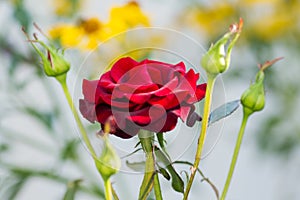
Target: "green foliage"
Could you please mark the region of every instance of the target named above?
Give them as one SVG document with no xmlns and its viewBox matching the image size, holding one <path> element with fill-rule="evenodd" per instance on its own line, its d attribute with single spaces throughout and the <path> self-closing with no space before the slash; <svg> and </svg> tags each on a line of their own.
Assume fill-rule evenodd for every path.
<svg viewBox="0 0 300 200">
<path fill-rule="evenodd" d="M 230 115 L 235 111 L 237 110 L 240 104 L 240 100 L 236 100 L 229 102 L 222 105 L 211 112 L 209 118 L 209 125 L 210 125 Z"/>
<path fill-rule="evenodd" d="M 182 179 L 176 171 L 174 167 L 173 168 L 172 163 L 169 159 L 168 156 L 165 155 L 160 149 L 156 147 L 155 149 L 155 153 L 157 157 L 157 161 L 160 162 L 161 162 L 165 165 L 167 170 L 170 174 L 172 178 L 171 177 L 172 184 L 172 188 L 176 191 L 182 193 L 184 192 L 184 183 Z"/>
<path fill-rule="evenodd" d="M 31 16 L 27 10 L 25 8 L 23 0 L 15 0 L 14 3 L 14 16 L 19 23 L 26 29 L 24 30 L 28 30 L 29 26 L 31 22 L 32 21 Z"/>
<path fill-rule="evenodd" d="M 63 198 L 63 200 L 73 200 L 75 199 L 75 195 L 79 188 L 79 184 L 83 181 L 79 179 L 80 180 L 75 180 L 71 182 L 69 182 L 67 186 L 67 190 Z"/>
</svg>

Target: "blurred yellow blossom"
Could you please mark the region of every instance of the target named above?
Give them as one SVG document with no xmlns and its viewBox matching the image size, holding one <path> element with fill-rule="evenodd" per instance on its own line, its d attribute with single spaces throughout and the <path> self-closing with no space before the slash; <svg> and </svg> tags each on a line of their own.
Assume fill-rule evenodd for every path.
<svg viewBox="0 0 300 200">
<path fill-rule="evenodd" d="M 82 2 L 82 0 L 55 0 L 51 2 L 53 2 L 54 8 L 56 15 L 61 16 L 70 16 L 74 15 L 78 11 L 81 6 Z"/>
<path fill-rule="evenodd" d="M 235 14 L 235 9 L 232 5 L 224 3 L 220 3 L 216 2 L 213 6 L 206 7 L 208 6 L 194 6 L 190 7 L 184 12 L 185 22 L 193 26 L 195 26 L 199 28 L 201 32 L 205 34 L 213 37 L 214 33 L 215 34 L 219 35 L 220 31 L 223 31 L 225 26 L 227 26 L 228 22 L 229 21 L 234 21 L 237 19 L 233 17 Z"/>
<path fill-rule="evenodd" d="M 49 31 L 50 37 L 53 39 L 58 40 L 63 47 L 77 47 L 83 49 L 92 49 L 96 47 L 101 42 L 111 37 L 116 34 L 138 26 L 149 26 L 150 24 L 148 17 L 144 14 L 137 3 L 133 2 L 130 2 L 122 6 L 117 7 L 113 7 L 110 12 L 110 16 L 107 23 L 102 22 L 97 18 L 82 19 L 76 24 L 59 24 L 52 27 Z"/>
<path fill-rule="evenodd" d="M 292 0 L 288 2 L 283 0 L 268 0 L 270 1 L 265 0 L 264 4 L 257 3 L 256 6 L 260 5 L 260 8 L 265 8 L 269 12 L 260 12 L 259 15 L 253 17 L 249 22 L 250 30 L 249 34 L 266 42 L 270 42 L 274 40 L 283 39 L 288 35 L 296 32 L 300 33 L 299 27 L 295 24 L 297 24 L 299 20 L 300 6 L 300 2 L 296 0 Z M 251 7 L 255 10 L 255 5 Z"/>
<path fill-rule="evenodd" d="M 75 26 L 67 24 L 59 24 L 55 26 L 49 31 L 49 33 L 50 37 L 54 39 L 59 41 L 63 47 L 71 47 L 79 45 L 80 42 L 83 34 L 82 33 L 81 29 Z"/>
<path fill-rule="evenodd" d="M 226 26 L 223 25 L 240 17 L 244 17 L 247 27 L 244 32 L 244 38 L 255 38 L 265 42 L 269 42 L 280 39 L 284 39 L 284 35 L 291 34 L 300 34 L 299 26 L 297 26 L 298 22 L 300 19 L 300 0 L 294 0 L 287 1 L 283 0 L 252 0 L 230 1 L 221 1 L 221 0 L 211 5 L 206 5 L 198 3 L 197 4 L 187 8 L 182 16 L 183 22 L 193 27 L 198 27 L 203 34 L 208 37 L 215 37 L 222 34 L 222 27 Z"/>
<path fill-rule="evenodd" d="M 149 18 L 145 15 L 136 2 L 132 1 L 127 4 L 126 5 L 112 8 L 110 12 L 110 16 L 109 21 L 107 25 L 109 28 L 110 34 L 112 34 L 113 35 L 134 27 L 141 26 L 146 26 L 146 27 L 150 25 Z"/>
</svg>

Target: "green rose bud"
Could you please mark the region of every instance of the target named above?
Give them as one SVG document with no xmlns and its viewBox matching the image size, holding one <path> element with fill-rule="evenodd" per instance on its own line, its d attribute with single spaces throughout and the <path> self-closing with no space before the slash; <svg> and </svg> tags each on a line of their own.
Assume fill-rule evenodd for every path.
<svg viewBox="0 0 300 200">
<path fill-rule="evenodd" d="M 40 53 L 39 53 L 42 59 L 43 63 L 44 70 L 47 76 L 51 76 L 55 77 L 65 74 L 69 71 L 70 67 L 70 63 L 64 59 L 63 54 L 61 53 L 56 49 L 54 49 L 40 42 L 38 43 L 42 44 L 47 50 L 47 57 Z"/>
<path fill-rule="evenodd" d="M 244 112 L 249 115 L 255 112 L 260 111 L 264 108 L 265 104 L 264 80 L 265 75 L 264 74 L 264 70 L 266 69 L 276 62 L 283 58 L 278 58 L 271 61 L 267 61 L 263 64 L 258 65 L 260 69 L 258 73 L 256 74 L 256 78 L 254 83 L 250 85 L 250 87 L 242 94 L 241 98 L 241 102 L 244 108 Z"/>
<path fill-rule="evenodd" d="M 64 75 L 68 72 L 70 68 L 70 64 L 69 62 L 65 60 L 64 56 L 63 51 L 59 51 L 59 49 L 57 49 L 50 45 L 47 45 L 36 37 L 36 34 L 33 34 L 35 40 L 31 40 L 28 35 L 28 34 L 25 33 L 24 28 L 23 30 L 27 37 L 29 42 L 31 42 L 32 45 L 41 58 L 42 60 L 43 68 L 47 76 L 58 77 L 62 75 Z M 44 48 L 45 52 L 43 52 L 34 44 L 36 43 L 40 44 L 43 48 Z"/>
<path fill-rule="evenodd" d="M 263 86 L 264 80 L 264 73 L 263 71 L 259 71 L 256 76 L 256 79 L 254 83 L 242 94 L 241 101 L 242 104 L 246 113 L 251 114 L 254 112 L 255 112 L 259 111 L 263 109 L 265 104 L 265 99 L 264 84 Z"/>
<path fill-rule="evenodd" d="M 104 180 L 108 180 L 110 177 L 118 172 L 121 166 L 121 161 L 118 155 L 113 147 L 109 141 L 108 137 L 109 131 L 109 123 L 108 121 L 105 125 L 102 138 L 103 138 L 104 142 L 104 147 L 100 156 L 99 159 L 95 160 L 95 163 L 97 168 L 103 179 Z"/>
<path fill-rule="evenodd" d="M 230 58 L 232 49 L 240 34 L 242 29 L 243 24 L 243 20 L 241 18 L 239 24 L 232 24 L 230 27 L 229 32 L 226 33 L 221 39 L 216 42 L 216 44 L 212 45 L 208 51 L 203 57 L 201 61 L 201 64 L 203 68 L 204 68 L 208 75 L 210 75 L 214 77 L 221 73 L 225 72 L 228 68 L 230 64 Z"/>
</svg>

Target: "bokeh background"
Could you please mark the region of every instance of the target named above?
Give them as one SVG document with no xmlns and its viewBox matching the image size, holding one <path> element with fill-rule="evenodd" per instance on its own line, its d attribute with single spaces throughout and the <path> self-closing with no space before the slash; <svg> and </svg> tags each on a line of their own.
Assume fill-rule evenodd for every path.
<svg viewBox="0 0 300 200">
<path fill-rule="evenodd" d="M 251 200 L 255 199 L 272 200 L 298 200 L 300 195 L 300 152 L 299 99 L 300 69 L 299 64 L 300 42 L 300 0 L 225 0 L 202 1 L 198 0 L 159 0 L 130 2 L 118 0 L 108 1 L 84 0 L 9 0 L 0 0 L 0 191 L 0 199 L 7 200 L 63 199 L 67 193 L 75 195 L 75 199 L 103 199 L 102 183 L 94 168 L 92 160 L 78 137 L 77 130 L 61 89 L 57 83 L 43 74 L 39 59 L 30 46 L 21 30 L 22 25 L 29 33 L 38 32 L 38 37 L 47 42 L 47 38 L 34 28 L 32 23 L 36 22 L 47 36 L 58 46 L 66 49 L 66 57 L 73 63 L 68 81 L 71 91 L 76 90 L 77 78 L 84 60 L 98 44 L 106 41 L 118 33 L 140 27 L 159 27 L 175 30 L 199 43 L 205 49 L 227 31 L 228 26 L 242 17 L 244 21 L 244 30 L 233 52 L 230 70 L 221 76 L 217 82 L 213 105 L 217 107 L 226 101 L 237 100 L 254 78 L 259 63 L 283 56 L 283 60 L 266 71 L 266 106 L 264 110 L 250 118 L 232 183 L 228 196 L 229 200 Z M 233 115 L 218 123 L 209 132 L 208 143 L 217 143 L 211 152 L 211 146 L 205 150 L 210 153 L 201 162 L 201 169 L 221 192 L 226 177 L 241 118 L 241 110 L 237 110 Z M 107 64 L 117 57 L 130 46 L 138 47 L 141 43 L 162 45 L 168 37 L 162 33 L 141 35 L 130 40 L 121 37 L 109 44 L 109 50 L 98 51 L 88 58 L 89 65 L 99 66 L 96 74 L 104 70 Z M 121 199 L 137 199 L 138 191 L 142 176 L 138 174 L 122 172 L 114 177 L 114 185 Z M 195 182 L 190 199 L 215 199 L 214 193 L 210 186 L 198 177 Z M 191 63 L 200 62 L 202 49 L 192 49 L 183 42 L 173 40 L 174 48 L 181 47 L 185 55 L 191 55 Z M 181 195 L 173 192 L 168 182 L 163 180 L 165 199 L 181 199 Z M 194 148 L 189 148 L 185 153 L 184 159 L 193 160 Z M 140 59 L 151 55 L 148 51 L 135 54 Z M 98 128 L 87 124 L 87 128 L 92 132 Z M 178 170 L 189 170 L 185 167 Z"/>
</svg>

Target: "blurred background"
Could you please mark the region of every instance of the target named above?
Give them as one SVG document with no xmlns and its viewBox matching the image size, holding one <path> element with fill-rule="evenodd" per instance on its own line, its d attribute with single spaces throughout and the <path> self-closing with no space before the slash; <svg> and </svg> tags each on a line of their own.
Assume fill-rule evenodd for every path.
<svg viewBox="0 0 300 200">
<path fill-rule="evenodd" d="M 31 34 L 37 31 L 39 39 L 49 42 L 47 38 L 33 26 L 33 22 L 37 23 L 47 37 L 58 47 L 65 49 L 66 57 L 73 65 L 67 82 L 77 98 L 80 81 L 77 74 L 83 74 L 82 62 L 96 70 L 95 74 L 101 73 L 107 65 L 119 56 L 130 55 L 138 59 L 149 57 L 159 58 L 160 53 L 149 50 L 132 53 L 127 51 L 143 46 L 159 47 L 166 46 L 183 56 L 195 67 L 199 66 L 202 52 L 226 32 L 230 24 L 237 22 L 241 16 L 244 20 L 244 29 L 232 55 L 232 63 L 230 69 L 218 79 L 214 96 L 213 108 L 225 102 L 237 99 L 254 79 L 258 64 L 281 56 L 285 58 L 266 71 L 266 106 L 264 110 L 250 118 L 246 131 L 238 162 L 227 199 L 234 200 L 250 200 L 254 199 L 275 200 L 299 200 L 300 178 L 300 129 L 298 113 L 300 96 L 299 86 L 300 20 L 300 0 L 294 0 L 214 0 L 210 1 L 192 0 L 181 1 L 177 0 L 128 1 L 116 0 L 108 1 L 84 0 L 0 0 L 0 166 L 0 199 L 7 200 L 63 199 L 74 195 L 74 199 L 104 199 L 102 183 L 94 167 L 92 159 L 80 141 L 72 116 L 60 87 L 55 80 L 44 75 L 37 55 L 26 40 L 21 27 Z M 221 192 L 226 178 L 242 114 L 240 109 L 231 116 L 211 127 L 208 137 L 208 144 L 200 168 Z M 112 180 L 121 199 L 137 199 L 138 189 L 142 179 L 141 174 L 121 172 Z M 198 176 L 189 199 L 216 199 L 212 188 Z M 167 28 L 168 31 L 154 31 L 145 35 L 141 34 L 130 39 L 121 34 L 111 42 L 110 38 L 122 32 L 142 27 L 154 27 Z M 161 180 L 164 185 L 164 199 L 181 199 L 181 195 L 172 191 L 168 181 Z M 183 158 L 193 162 L 195 141 L 191 141 L 191 147 L 184 152 Z M 170 29 L 176 30 L 181 39 L 168 41 Z M 178 61 L 178 54 L 176 58 L 166 56 L 163 61 Z M 91 133 L 99 127 L 86 124 Z M 103 43 L 102 47 L 110 47 L 97 49 L 98 43 Z M 88 78 L 96 78 L 91 71 Z M 179 170 L 188 169 L 180 166 Z"/>
</svg>

